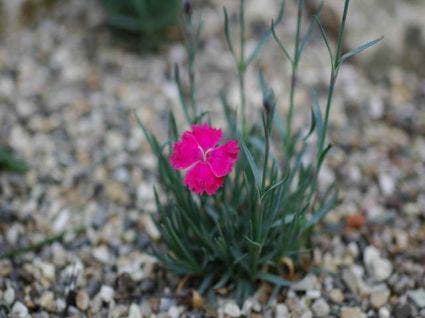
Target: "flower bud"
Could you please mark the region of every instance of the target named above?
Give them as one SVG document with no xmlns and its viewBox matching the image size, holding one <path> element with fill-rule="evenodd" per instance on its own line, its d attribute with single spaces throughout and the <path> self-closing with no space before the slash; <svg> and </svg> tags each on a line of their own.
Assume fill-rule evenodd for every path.
<svg viewBox="0 0 425 318">
<path fill-rule="evenodd" d="M 184 0 L 183 5 L 183 10 L 186 16 L 191 17 L 193 10 L 192 4 L 190 0 Z"/>
</svg>

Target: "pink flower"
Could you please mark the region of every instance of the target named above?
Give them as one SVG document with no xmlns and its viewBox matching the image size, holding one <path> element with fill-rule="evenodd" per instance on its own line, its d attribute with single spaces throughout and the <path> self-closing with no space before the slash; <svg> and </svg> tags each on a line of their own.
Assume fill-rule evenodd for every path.
<svg viewBox="0 0 425 318">
<path fill-rule="evenodd" d="M 239 151 L 239 147 L 236 140 L 231 140 L 224 144 L 217 147 L 218 142 L 221 140 L 223 134 L 221 129 L 216 129 L 205 125 L 192 125 L 191 130 L 184 132 L 180 139 L 173 146 L 173 151 L 170 158 L 170 162 L 173 168 L 180 170 L 188 170 L 183 182 L 194 192 L 200 194 L 205 192 L 209 195 L 213 194 L 224 184 L 224 177 L 230 173 L 238 158 Z"/>
</svg>

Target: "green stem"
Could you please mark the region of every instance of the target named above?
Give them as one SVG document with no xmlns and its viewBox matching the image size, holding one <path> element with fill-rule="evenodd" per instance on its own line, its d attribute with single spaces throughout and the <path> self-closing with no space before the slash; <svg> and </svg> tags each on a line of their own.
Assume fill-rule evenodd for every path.
<svg viewBox="0 0 425 318">
<path fill-rule="evenodd" d="M 67 233 L 73 233 L 77 235 L 83 232 L 87 228 L 84 226 L 80 226 L 73 229 L 61 232 L 61 233 L 54 235 L 48 237 L 35 243 L 31 244 L 4 252 L 4 253 L 0 254 L 0 259 L 13 258 L 26 253 L 31 252 L 35 252 L 39 250 L 45 246 L 49 245 L 57 241 L 62 241 Z"/>
<path fill-rule="evenodd" d="M 331 73 L 329 90 L 328 93 L 325 114 L 324 124 L 324 128 L 320 139 L 319 148 L 319 156 L 323 148 L 325 143 L 328 126 L 330 109 L 332 104 L 333 96 L 340 65 L 340 61 L 342 54 L 342 50 L 344 35 L 350 0 L 345 0 L 343 15 L 340 29 L 339 30 L 337 41 L 337 45 L 334 62 Z"/>
<path fill-rule="evenodd" d="M 240 100 L 241 109 L 240 112 L 240 116 L 241 128 L 242 134 L 245 134 L 245 123 L 246 103 L 245 80 L 246 67 L 245 62 L 245 15 L 244 10 L 245 2 L 244 0 L 240 0 L 240 14 L 239 18 L 240 28 L 240 55 L 238 69 L 239 80 Z"/>
<path fill-rule="evenodd" d="M 292 122 L 295 100 L 295 94 L 297 79 L 297 74 L 300 57 L 301 54 L 299 46 L 300 46 L 300 36 L 301 30 L 302 14 L 303 4 L 304 0 L 298 0 L 298 4 L 297 27 L 295 39 L 294 58 L 292 64 L 292 70 L 290 91 L 289 104 L 289 109 L 287 119 L 287 136 L 289 141 L 291 135 L 292 129 Z"/>
</svg>

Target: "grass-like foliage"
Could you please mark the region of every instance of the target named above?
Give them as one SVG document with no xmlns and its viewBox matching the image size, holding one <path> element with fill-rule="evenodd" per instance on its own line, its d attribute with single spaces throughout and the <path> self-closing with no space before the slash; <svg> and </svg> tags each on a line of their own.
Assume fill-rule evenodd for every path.
<svg viewBox="0 0 425 318">
<path fill-rule="evenodd" d="M 101 0 L 104 6 L 108 15 L 108 23 L 114 28 L 140 37 L 140 39 L 144 46 L 155 46 L 164 31 L 178 23 L 178 19 L 181 7 L 181 0 Z"/>
<path fill-rule="evenodd" d="M 26 162 L 22 159 L 17 156 L 10 148 L 2 146 L 0 146 L 0 171 L 5 171 L 17 173 L 24 173 L 28 170 L 28 166 Z"/>
<path fill-rule="evenodd" d="M 293 53 L 288 50 L 276 33 L 275 26 L 284 19 L 284 0 L 276 19 L 251 53 L 245 51 L 245 41 L 244 0 L 240 0 L 239 29 L 238 44 L 231 40 L 233 34 L 226 9 L 224 10 L 225 24 L 225 37 L 230 50 L 234 57 L 240 85 L 240 103 L 236 110 L 227 102 L 225 90 L 220 95 L 227 124 L 226 137 L 237 139 L 240 147 L 240 157 L 232 174 L 226 178 L 224 186 L 213 196 L 198 195 L 191 192 L 184 184 L 182 175 L 170 165 L 169 156 L 173 149 L 172 145 L 191 124 L 203 122 L 208 115 L 199 111 L 196 106 L 195 81 L 193 77 L 186 92 L 183 88 L 177 66 L 175 74 L 183 111 L 188 123 L 179 126 L 172 111 L 169 116 L 169 141 L 161 142 L 139 122 L 158 160 L 159 184 L 154 190 L 159 217 L 157 222 L 161 232 L 164 248 L 158 248 L 155 253 L 159 260 L 170 270 L 176 273 L 193 277 L 201 294 L 224 286 L 233 291 L 238 300 L 242 300 L 254 292 L 259 281 L 265 281 L 277 286 L 287 286 L 291 283 L 284 278 L 283 257 L 291 257 L 296 264 L 301 253 L 308 251 L 312 229 L 336 203 L 337 192 L 334 186 L 319 190 L 318 175 L 324 159 L 331 148 L 326 139 L 331 104 L 338 72 L 345 61 L 379 41 L 373 41 L 347 53 L 341 52 L 349 4 L 349 0 L 345 0 L 345 4 L 337 43 L 334 50 L 320 22 L 320 10 L 312 19 L 306 31 L 301 28 L 304 9 L 303 0 L 298 0 L 298 20 Z M 267 41 L 273 38 L 281 49 L 284 57 L 290 60 L 292 75 L 286 120 L 282 119 L 277 107 L 278 102 L 260 71 L 258 82 L 264 97 L 260 124 L 248 121 L 245 106 L 245 72 Z M 297 89 L 297 74 L 300 60 L 314 29 L 319 30 L 330 55 L 330 82 L 323 113 L 318 97 L 312 92 L 311 119 L 309 129 L 295 130 L 292 124 L 295 107 L 294 96 Z M 189 74 L 193 67 L 194 58 L 190 52 L 189 48 Z M 195 28 L 193 22 L 185 27 Z M 214 118 L 208 119 L 214 126 Z"/>
</svg>

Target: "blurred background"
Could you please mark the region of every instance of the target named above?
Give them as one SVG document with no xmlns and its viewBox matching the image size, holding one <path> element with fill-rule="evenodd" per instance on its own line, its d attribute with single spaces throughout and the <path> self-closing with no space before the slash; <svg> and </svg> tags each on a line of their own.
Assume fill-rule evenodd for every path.
<svg viewBox="0 0 425 318">
<path fill-rule="evenodd" d="M 159 235 L 153 221 L 154 206 L 152 187 L 155 183 L 155 160 L 130 112 L 135 111 L 154 133 L 165 138 L 167 129 L 167 111 L 174 109 L 180 119 L 178 93 L 173 80 L 173 65 L 187 66 L 179 0 L 60 0 L 2 0 L 0 8 L 0 317 L 36 315 L 101 315 L 110 312 L 115 318 L 156 313 L 176 317 L 183 314 L 202 317 L 206 312 L 195 308 L 190 294 L 175 294 L 178 278 L 164 272 L 146 252 Z M 326 317 L 352 310 L 352 317 L 394 317 L 425 317 L 425 104 L 425 3 L 421 0 L 354 0 L 351 5 L 344 48 L 348 50 L 381 36 L 386 37 L 382 43 L 349 62 L 341 71 L 332 112 L 330 138 L 334 146 L 321 176 L 323 185 L 336 180 L 341 191 L 341 201 L 325 221 L 312 254 L 315 266 L 324 270 L 310 275 L 310 282 L 295 293 L 283 294 L 279 302 L 296 317 L 308 312 Z M 219 126 L 223 122 L 218 94 L 224 87 L 232 104 L 237 106 L 238 94 L 235 66 L 224 41 L 222 6 L 226 6 L 230 14 L 232 34 L 236 39 L 238 0 L 193 0 L 193 20 L 203 22 L 200 46 L 196 61 L 199 108 L 211 111 L 212 120 Z M 277 94 L 280 113 L 286 110 L 289 84 L 289 64 L 271 39 L 247 74 L 248 102 L 254 122 L 262 105 L 256 74 L 260 66 Z M 329 74 L 329 59 L 317 28 L 301 65 L 296 113 L 297 127 L 309 127 L 309 93 L 312 88 L 321 96 L 326 92 Z M 280 2 L 275 0 L 246 0 L 247 49 L 252 49 L 275 17 Z M 331 38 L 335 38 L 342 11 L 343 0 L 325 0 L 321 18 Z M 283 42 L 292 48 L 296 17 L 295 1 L 287 1 L 285 19 L 276 29 Z M 304 33 L 320 1 L 307 0 L 303 26 Z M 278 310 L 276 305 L 263 308 L 260 303 L 257 311 L 265 315 Z M 238 314 L 223 302 L 218 309 L 230 316 Z M 307 298 L 305 290 L 319 289 L 319 297 Z M 187 84 L 187 74 L 182 70 L 183 82 Z"/>
</svg>

